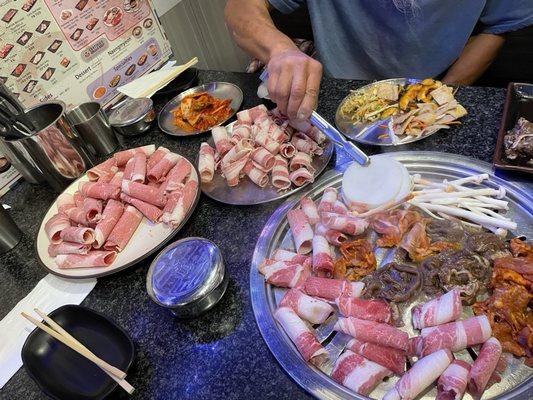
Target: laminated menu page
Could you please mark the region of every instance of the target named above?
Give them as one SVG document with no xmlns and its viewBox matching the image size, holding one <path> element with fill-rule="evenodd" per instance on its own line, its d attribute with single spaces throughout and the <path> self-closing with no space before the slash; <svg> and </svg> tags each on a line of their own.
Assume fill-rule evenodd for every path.
<svg viewBox="0 0 533 400">
<path fill-rule="evenodd" d="M 72 106 L 89 101 L 96 101 L 102 104 L 111 103 L 119 94 L 116 88 L 154 69 L 166 61 L 171 53 L 170 46 L 149 0 L 0 0 L 0 78 L 18 97 L 26 107 L 52 99 L 59 99 Z"/>
</svg>

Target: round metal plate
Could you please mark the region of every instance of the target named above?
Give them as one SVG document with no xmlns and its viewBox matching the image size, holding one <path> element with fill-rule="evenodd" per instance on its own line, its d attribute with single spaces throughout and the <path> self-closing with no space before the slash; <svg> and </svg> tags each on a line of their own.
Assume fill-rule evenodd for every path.
<svg viewBox="0 0 533 400">
<path fill-rule="evenodd" d="M 336 111 L 335 118 L 335 124 L 339 131 L 352 140 L 361 143 L 382 146 L 396 146 L 414 142 L 427 138 L 438 131 L 432 133 L 425 136 L 399 139 L 393 140 L 394 135 L 389 132 L 388 125 L 391 117 L 369 123 L 353 123 L 349 118 L 342 116 L 340 111 L 345 102 L 354 94 L 351 93 L 342 100 Z M 366 90 L 380 83 L 388 83 L 401 85 L 418 83 L 421 80 L 410 78 L 395 78 L 374 82 L 357 89 L 355 92 Z"/>
<path fill-rule="evenodd" d="M 201 182 L 200 185 L 202 192 L 209 197 L 223 203 L 233 205 L 253 205 L 266 203 L 284 198 L 301 190 L 310 184 L 309 183 L 299 187 L 291 186 L 291 189 L 281 192 L 270 183 L 266 187 L 262 188 L 254 184 L 248 177 L 244 177 L 236 187 L 228 187 L 226 180 L 219 171 L 215 171 L 214 179 L 208 183 Z M 313 157 L 312 165 L 316 170 L 315 175 L 315 179 L 320 175 L 330 161 L 334 151 L 334 146 L 332 142 L 328 140 L 325 145 L 323 155 Z M 214 142 L 211 137 L 207 142 L 214 148 Z M 198 165 L 199 154 L 196 159 L 196 165 Z"/>
<path fill-rule="evenodd" d="M 51 273 L 63 277 L 73 279 L 81 279 L 105 276 L 121 271 L 134 265 L 141 261 L 160 249 L 174 237 L 182 228 L 188 220 L 197 206 L 200 196 L 200 189 L 198 188 L 194 200 L 183 220 L 175 229 L 162 223 L 153 224 L 145 216 L 130 241 L 122 252 L 118 253 L 116 260 L 108 267 L 79 268 L 67 269 L 59 269 L 53 258 L 49 257 L 47 249 L 50 242 L 44 230 L 45 223 L 57 212 L 56 200 L 51 205 L 43 218 L 35 239 L 35 247 L 36 257 L 41 266 Z M 85 174 L 74 182 L 62 192 L 72 194 L 77 190 L 79 181 L 88 181 L 87 175 Z M 199 175 L 195 167 L 192 165 L 192 172 L 199 182 Z"/>
<path fill-rule="evenodd" d="M 243 100 L 243 94 L 241 89 L 237 86 L 231 83 L 223 82 L 213 82 L 186 90 L 175 97 L 167 103 L 161 111 L 158 117 L 158 124 L 160 129 L 167 134 L 174 136 L 191 136 L 201 134 L 209 131 L 212 127 L 206 130 L 187 132 L 180 129 L 174 124 L 173 117 L 171 111 L 177 107 L 185 96 L 195 93 L 202 92 L 207 92 L 213 96 L 222 99 L 231 99 L 231 107 L 233 111 L 230 116 L 215 126 L 222 124 L 231 118 L 239 109 Z"/>
<path fill-rule="evenodd" d="M 285 291 L 265 283 L 264 277 L 258 272 L 257 266 L 276 249 L 280 247 L 288 249 L 294 248 L 285 213 L 297 206 L 302 195 L 298 194 L 290 198 L 273 213 L 259 237 L 253 256 L 250 273 L 250 289 L 254 314 L 260 331 L 270 350 L 287 373 L 304 389 L 317 398 L 322 399 L 367 399 L 367 397 L 356 394 L 333 380 L 326 374 L 304 361 L 289 338 L 275 320 L 273 314 Z M 436 152 L 398 152 L 386 154 L 394 157 L 405 165 L 410 173 L 420 173 L 427 179 L 437 181 L 445 179 L 456 179 L 474 174 L 487 173 L 491 176 L 491 183 L 505 187 L 510 208 L 507 215 L 518 223 L 518 230 L 513 234 L 533 236 L 531 220 L 533 213 L 532 185 L 523 186 L 503 180 L 493 175 L 491 164 L 456 155 Z M 502 381 L 489 388 L 484 394 L 484 398 L 512 399 L 533 398 L 533 369 L 525 366 L 522 359 L 513 358 L 502 377 Z M 313 184 L 306 194 L 315 200 L 319 199 L 326 187 L 341 187 L 342 171 L 347 167 L 346 163 L 340 170 L 332 170 L 325 173 L 320 180 Z M 398 378 L 394 377 L 380 384 L 371 394 L 371 398 L 381 398 L 394 384 Z M 435 399 L 436 388 L 433 384 L 419 399 Z M 472 359 L 465 350 L 455 354 L 459 358 Z M 378 262 L 386 260 L 387 254 L 380 254 L 376 251 Z M 323 324 L 316 329 L 317 334 L 323 334 L 327 324 Z M 471 399 L 470 395 L 465 395 L 465 399 Z M 336 335 L 330 343 L 336 341 Z M 405 319 L 410 310 L 406 311 Z"/>
</svg>

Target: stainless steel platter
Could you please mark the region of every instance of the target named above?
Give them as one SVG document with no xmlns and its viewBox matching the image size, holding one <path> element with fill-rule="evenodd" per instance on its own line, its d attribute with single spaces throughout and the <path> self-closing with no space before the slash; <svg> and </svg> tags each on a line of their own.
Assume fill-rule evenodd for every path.
<svg viewBox="0 0 533 400">
<path fill-rule="evenodd" d="M 439 131 L 434 132 L 430 134 L 419 137 L 406 138 L 399 141 L 393 141 L 394 136 L 389 130 L 388 125 L 390 118 L 383 119 L 368 123 L 354 123 L 348 118 L 342 115 L 340 111 L 345 102 L 353 95 L 353 91 L 345 97 L 337 108 L 335 116 L 335 123 L 339 131 L 349 138 L 353 140 L 361 143 L 382 146 L 396 146 L 414 142 L 424 139 Z M 401 85 L 418 83 L 421 80 L 410 78 L 393 78 L 374 82 L 357 89 L 354 92 L 366 90 L 381 83 L 388 83 Z"/>
<path fill-rule="evenodd" d="M 310 184 L 309 183 L 299 187 L 292 185 L 290 189 L 281 192 L 269 183 L 266 187 L 262 188 L 254 184 L 248 177 L 244 177 L 237 186 L 233 187 L 228 186 L 225 178 L 221 175 L 219 171 L 215 171 L 214 179 L 208 183 L 201 183 L 200 186 L 203 193 L 209 197 L 220 202 L 232 205 L 253 205 L 266 203 L 284 198 L 301 190 Z M 321 174 L 329 162 L 333 154 L 335 145 L 328 140 L 325 145 L 323 155 L 313 157 L 312 165 L 316 170 L 315 175 L 315 179 Z M 214 147 L 214 143 L 211 137 L 207 142 Z M 196 165 L 198 165 L 199 154 L 196 159 Z"/>
<path fill-rule="evenodd" d="M 304 389 L 319 399 L 366 399 L 332 380 L 327 374 L 331 371 L 332 364 L 321 367 L 322 371 L 304 361 L 289 338 L 275 320 L 273 314 L 286 289 L 277 288 L 265 283 L 263 276 L 258 271 L 257 266 L 277 248 L 294 249 L 292 237 L 288 231 L 286 213 L 297 206 L 302 195 L 298 194 L 290 198 L 273 213 L 259 237 L 254 253 L 250 273 L 250 288 L 254 313 L 260 331 L 270 350 L 287 373 Z M 410 173 L 420 173 L 427 179 L 437 181 L 445 179 L 456 179 L 474 174 L 487 173 L 491 176 L 491 184 L 500 185 L 506 189 L 510 209 L 507 214 L 518 223 L 518 229 L 514 234 L 532 237 L 533 233 L 532 217 L 533 213 L 533 185 L 527 183 L 522 185 L 502 180 L 492 174 L 492 168 L 490 164 L 462 156 L 435 152 L 396 152 L 387 154 L 402 162 L 408 169 Z M 524 365 L 522 359 L 509 357 L 510 364 L 502 376 L 502 381 L 489 388 L 482 398 L 515 399 L 533 399 L 533 369 Z M 332 316 L 324 324 L 315 327 L 318 340 L 322 342 L 332 358 L 335 360 L 347 343 L 347 335 L 331 332 L 337 316 Z M 341 184 L 342 174 L 348 163 L 338 169 L 328 171 L 305 192 L 314 200 L 320 199 L 325 188 L 332 186 L 339 188 Z M 376 249 L 375 253 L 379 266 L 394 260 L 395 254 L 394 249 Z M 398 378 L 393 377 L 379 385 L 371 394 L 371 398 L 381 398 L 394 384 Z M 406 322 L 410 315 L 410 306 L 427 298 L 420 297 L 410 304 L 403 307 L 402 319 Z M 476 349 L 469 349 L 454 355 L 471 362 Z M 434 384 L 430 389 L 424 392 L 420 399 L 435 399 L 436 389 Z M 472 315 L 468 306 L 465 315 Z M 413 332 L 406 328 L 411 337 Z M 468 394 L 463 398 L 472 399 Z M 370 235 L 369 240 L 376 239 Z"/>
<path fill-rule="evenodd" d="M 213 96 L 222 99 L 232 99 L 231 106 L 233 110 L 231 115 L 216 126 L 223 124 L 232 117 L 239 109 L 243 100 L 243 94 L 241 89 L 237 86 L 231 83 L 225 82 L 213 82 L 189 89 L 179 94 L 168 102 L 161 111 L 158 117 L 158 124 L 160 129 L 167 134 L 174 136 L 191 136 L 201 134 L 210 130 L 211 128 L 202 131 L 198 130 L 189 132 L 179 129 L 174 123 L 171 111 L 177 107 L 185 96 L 195 93 L 202 92 L 207 92 Z"/>
</svg>

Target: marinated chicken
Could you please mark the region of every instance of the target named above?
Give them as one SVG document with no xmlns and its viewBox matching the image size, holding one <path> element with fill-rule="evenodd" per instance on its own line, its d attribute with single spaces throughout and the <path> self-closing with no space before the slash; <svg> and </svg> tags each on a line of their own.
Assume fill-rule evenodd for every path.
<svg viewBox="0 0 533 400">
<path fill-rule="evenodd" d="M 338 279 L 347 279 L 351 281 L 357 281 L 361 279 L 372 272 L 376 269 L 376 261 L 371 244 L 365 239 L 358 239 L 353 241 L 344 243 L 340 246 L 341 257 L 337 258 L 334 263 L 334 277 Z"/>
</svg>

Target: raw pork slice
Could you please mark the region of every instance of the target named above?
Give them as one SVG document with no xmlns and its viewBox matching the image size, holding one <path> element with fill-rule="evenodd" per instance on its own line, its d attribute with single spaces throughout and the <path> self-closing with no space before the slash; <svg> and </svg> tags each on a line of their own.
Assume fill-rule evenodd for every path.
<svg viewBox="0 0 533 400">
<path fill-rule="evenodd" d="M 317 234 L 325 237 L 331 245 L 338 247 L 343 243 L 348 240 L 347 236 L 341 232 L 336 230 L 327 228 L 327 227 L 320 223 L 315 226 L 315 234 Z"/>
<path fill-rule="evenodd" d="M 236 122 L 235 122 L 232 128 L 231 141 L 233 143 L 235 143 L 243 139 L 248 138 L 251 136 L 252 124 L 238 121 Z"/>
<path fill-rule="evenodd" d="M 91 245 L 82 244 L 80 243 L 62 242 L 58 244 L 50 244 L 48 248 L 48 253 L 50 257 L 55 257 L 60 254 L 87 254 L 91 248 Z"/>
<path fill-rule="evenodd" d="M 327 228 L 336 230 L 350 235 L 355 236 L 362 234 L 368 226 L 368 222 L 364 219 L 331 213 L 324 212 L 321 214 L 322 218 L 322 222 Z"/>
<path fill-rule="evenodd" d="M 333 212 L 333 206 L 336 201 L 337 201 L 338 197 L 338 192 L 336 188 L 332 187 L 327 187 L 324 191 L 321 199 L 319 203 L 318 208 L 319 213 L 326 212 Z"/>
<path fill-rule="evenodd" d="M 436 400 L 461 400 L 466 390 L 468 380 L 467 379 L 471 367 L 467 362 L 456 359 L 447 367 L 438 380 L 437 389 L 438 391 Z"/>
<path fill-rule="evenodd" d="M 163 214 L 162 210 L 157 207 L 153 205 L 138 199 L 133 198 L 123 193 L 122 192 L 120 197 L 122 201 L 130 204 L 134 206 L 138 210 L 147 218 L 152 222 L 155 223 L 159 222 Z"/>
<path fill-rule="evenodd" d="M 116 161 L 113 157 L 99 164 L 92 168 L 87 171 L 87 176 L 90 181 L 97 181 L 101 177 L 111 172 L 114 173 L 119 169 L 116 166 Z"/>
<path fill-rule="evenodd" d="M 333 261 L 330 246 L 326 238 L 320 235 L 314 234 L 312 241 L 312 260 L 313 272 L 318 276 L 327 277 L 331 277 L 333 272 Z"/>
<path fill-rule="evenodd" d="M 296 186 L 299 187 L 303 186 L 305 184 L 310 183 L 314 181 L 314 177 L 312 173 L 308 170 L 307 169 L 302 167 L 290 173 L 289 176 L 290 181 Z"/>
<path fill-rule="evenodd" d="M 401 350 L 376 344 L 375 343 L 363 342 L 356 339 L 351 339 L 346 348 L 386 368 L 399 375 L 403 374 L 405 372 L 406 364 L 406 358 L 405 353 Z"/>
<path fill-rule="evenodd" d="M 126 180 L 123 180 L 121 188 L 124 193 L 132 197 L 137 199 L 142 200 L 153 205 L 160 207 L 164 206 L 166 202 L 166 197 L 164 191 L 159 190 L 159 188 L 150 186 L 143 184 Z"/>
<path fill-rule="evenodd" d="M 103 204 L 101 200 L 96 199 L 89 197 L 85 197 L 83 203 L 83 209 L 85 212 L 85 216 L 86 220 L 90 223 L 95 223 L 100 220 L 103 207 Z"/>
<path fill-rule="evenodd" d="M 456 320 L 461 316 L 462 307 L 459 290 L 454 289 L 449 292 L 438 297 L 424 304 L 419 304 L 412 308 L 412 321 L 414 329 L 419 329 L 439 325 Z"/>
<path fill-rule="evenodd" d="M 133 175 L 133 171 L 135 163 L 133 157 L 126 163 L 123 173 L 123 179 L 127 180 L 131 180 L 131 179 Z"/>
<path fill-rule="evenodd" d="M 293 144 L 289 142 L 290 143 L 283 143 L 280 147 L 279 154 L 284 157 L 288 159 L 293 158 L 297 151 Z"/>
<path fill-rule="evenodd" d="M 67 227 L 61 231 L 60 237 L 63 241 L 88 245 L 93 243 L 95 239 L 94 230 L 90 228 L 84 227 L 77 227 L 71 226 L 73 227 Z"/>
<path fill-rule="evenodd" d="M 312 165 L 312 157 L 308 154 L 301 152 L 297 152 L 293 158 L 291 160 L 289 166 L 289 170 L 292 171 L 299 170 L 297 169 L 303 168 L 307 169 L 311 174 L 315 174 L 315 169 Z"/>
<path fill-rule="evenodd" d="M 502 353 L 502 347 L 498 339 L 493 336 L 484 343 L 478 356 L 474 362 L 468 375 L 468 390 L 474 399 L 480 399 L 483 394 L 492 375 L 495 370 Z"/>
<path fill-rule="evenodd" d="M 56 263 L 60 269 L 84 268 L 99 267 L 106 267 L 111 265 L 116 258 L 117 253 L 114 251 L 107 251 L 93 250 L 84 255 L 82 254 L 60 254 L 55 259 Z"/>
<path fill-rule="evenodd" d="M 250 155 L 252 160 L 254 161 L 266 170 L 270 171 L 274 166 L 275 158 L 269 151 L 262 147 L 258 147 L 253 150 Z"/>
<path fill-rule="evenodd" d="M 172 192 L 183 186 L 184 182 L 191 176 L 192 166 L 185 158 L 180 156 L 180 157 L 176 164 L 170 171 L 166 177 L 166 181 L 163 183 L 164 187 L 167 192 Z"/>
<path fill-rule="evenodd" d="M 124 208 L 123 204 L 118 201 L 111 199 L 107 203 L 103 211 L 101 220 L 99 221 L 94 230 L 95 232 L 95 241 L 93 245 L 96 248 L 100 248 L 104 244 L 108 237 L 111 232 L 124 212 Z"/>
<path fill-rule="evenodd" d="M 410 400 L 414 399 L 437 379 L 446 369 L 453 360 L 453 356 L 451 352 L 447 350 L 440 350 L 430 355 L 420 359 L 403 375 L 393 388 L 389 390 L 383 398 L 383 400 Z"/>
<path fill-rule="evenodd" d="M 308 295 L 321 298 L 328 300 L 334 300 L 342 295 L 355 297 L 359 297 L 364 287 L 364 283 L 360 282 L 352 282 L 345 280 L 333 279 L 317 277 L 308 277 L 304 283 L 303 290 Z"/>
<path fill-rule="evenodd" d="M 258 268 L 259 272 L 265 276 L 265 281 L 270 284 L 280 287 L 299 287 L 303 285 L 307 278 L 311 275 L 311 271 L 309 262 L 304 262 L 303 264 L 299 264 L 289 261 L 285 261 L 265 260 Z"/>
<path fill-rule="evenodd" d="M 215 127 L 211 130 L 213 140 L 217 151 L 222 158 L 233 146 L 228 135 L 226 128 L 221 126 Z"/>
<path fill-rule="evenodd" d="M 215 150 L 208 144 L 204 142 L 201 145 L 199 154 L 198 169 L 200 174 L 200 178 L 201 182 L 206 183 L 211 182 L 213 179 L 215 171 Z"/>
<path fill-rule="evenodd" d="M 155 166 L 164 156 L 170 152 L 170 150 L 166 148 L 161 146 L 151 155 L 150 156 L 147 161 L 146 169 L 149 170 Z"/>
<path fill-rule="evenodd" d="M 67 214 L 66 213 L 67 211 L 72 208 L 76 207 L 76 203 L 74 199 L 73 195 L 67 193 L 63 193 L 57 197 L 57 208 L 59 213 Z"/>
<path fill-rule="evenodd" d="M 133 157 L 133 170 L 130 179 L 135 182 L 144 183 L 146 177 L 147 165 L 147 155 L 143 152 L 137 152 Z"/>
<path fill-rule="evenodd" d="M 147 172 L 146 176 L 149 182 L 162 182 L 167 174 L 176 164 L 180 158 L 180 156 L 171 152 L 166 154 L 160 161 Z"/>
<path fill-rule="evenodd" d="M 222 164 L 221 170 L 226 180 L 229 187 L 233 187 L 238 185 L 241 175 L 241 173 L 248 161 L 248 155 L 242 158 L 234 161 L 228 164 Z"/>
<path fill-rule="evenodd" d="M 69 220 L 68 216 L 58 213 L 51 217 L 45 224 L 44 230 L 52 244 L 56 244 L 61 242 L 60 234 L 62 230 L 66 228 L 71 226 L 70 220 Z"/>
<path fill-rule="evenodd" d="M 142 213 L 129 204 L 125 209 L 122 215 L 109 235 L 104 245 L 104 249 L 109 250 L 122 251 L 130 240 L 140 224 L 143 217 Z"/>
<path fill-rule="evenodd" d="M 324 301 L 309 296 L 297 289 L 291 289 L 287 291 L 279 304 L 279 307 L 289 307 L 301 318 L 313 324 L 321 324 L 334 312 L 333 307 Z"/>
<path fill-rule="evenodd" d="M 359 355 L 349 350 L 345 350 L 335 363 L 331 376 L 334 380 L 357 393 L 365 396 L 372 392 L 379 383 L 387 376 L 393 375 L 390 370 Z"/>
<path fill-rule="evenodd" d="M 282 249 L 278 249 L 272 254 L 272 259 L 278 261 L 289 261 L 294 262 L 300 264 L 302 264 L 307 261 L 307 262 L 311 261 L 309 256 L 302 255 L 288 250 Z"/>
<path fill-rule="evenodd" d="M 243 169 L 243 171 L 250 179 L 253 182 L 260 187 L 264 187 L 268 184 L 269 180 L 267 173 L 263 170 L 252 160 L 248 160 Z"/>
<path fill-rule="evenodd" d="M 162 221 L 176 228 L 184 219 L 188 211 L 191 207 L 196 197 L 198 190 L 198 183 L 193 180 L 189 180 L 178 197 L 172 196 L 172 192 L 163 212 Z"/>
<path fill-rule="evenodd" d="M 275 156 L 275 161 L 274 166 L 272 170 L 272 185 L 280 190 L 285 190 L 291 187 L 291 182 L 289 177 L 288 164 L 286 160 L 280 155 Z"/>
<path fill-rule="evenodd" d="M 117 166 L 119 167 L 123 166 L 133 157 L 136 152 L 144 152 L 148 157 L 155 152 L 155 145 L 151 144 L 153 145 L 148 145 L 140 147 L 130 149 L 118 152 L 113 155 Z"/>
<path fill-rule="evenodd" d="M 298 316 L 291 308 L 285 307 L 278 308 L 274 314 L 275 319 L 278 321 L 297 348 L 304 360 L 310 362 L 315 365 L 320 365 L 327 357 L 327 352 L 317 340 L 313 332 Z"/>
<path fill-rule="evenodd" d="M 307 197 L 303 197 L 300 201 L 301 208 L 307 217 L 309 223 L 314 226 L 315 225 L 320 221 L 320 217 L 318 213 L 318 210 L 314 202 L 311 198 Z"/>
<path fill-rule="evenodd" d="M 313 230 L 309 224 L 306 216 L 304 212 L 300 209 L 297 209 L 288 211 L 287 216 L 288 221 L 294 241 L 297 253 L 302 254 L 309 254 L 312 250 Z"/>
<path fill-rule="evenodd" d="M 392 320 L 392 311 L 389 305 L 383 300 L 369 300 L 346 296 L 340 296 L 335 300 L 341 314 L 347 317 L 355 317 L 361 319 L 384 323 L 390 323 Z"/>
<path fill-rule="evenodd" d="M 118 187 L 113 185 L 109 183 L 91 182 L 79 182 L 79 190 L 83 196 L 87 197 L 91 197 L 97 199 L 105 200 L 112 199 L 118 199 L 120 191 Z"/>
<path fill-rule="evenodd" d="M 409 344 L 409 337 L 407 333 L 399 329 L 389 325 L 372 321 L 351 317 L 339 318 L 333 329 L 336 331 L 340 331 L 353 337 L 361 341 L 373 343 L 383 346 L 395 348 L 403 351 L 407 351 Z"/>
<path fill-rule="evenodd" d="M 86 213 L 84 209 L 79 207 L 75 207 L 77 208 L 72 208 L 68 210 L 67 211 L 67 215 L 70 220 L 76 224 L 87 226 L 89 222 L 86 217 Z"/>
</svg>

